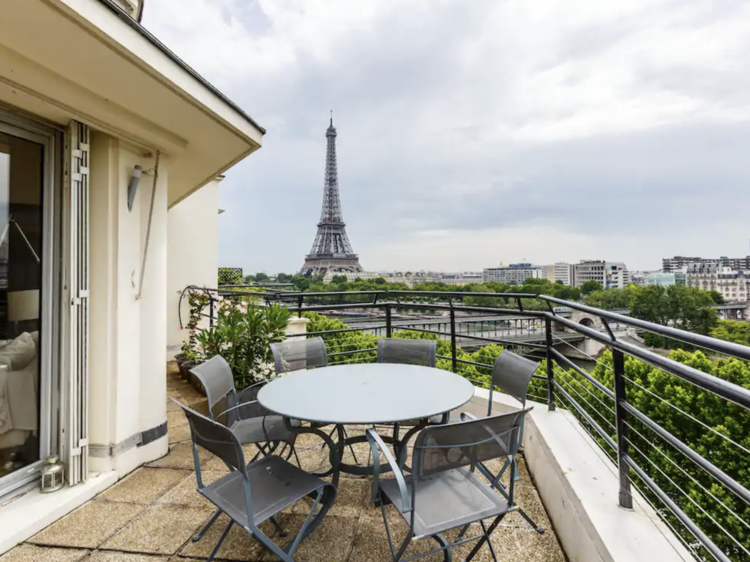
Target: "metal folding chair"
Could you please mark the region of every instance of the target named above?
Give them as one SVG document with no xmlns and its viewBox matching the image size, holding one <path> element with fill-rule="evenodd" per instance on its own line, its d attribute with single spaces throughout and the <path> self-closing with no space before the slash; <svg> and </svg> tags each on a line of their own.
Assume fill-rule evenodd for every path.
<svg viewBox="0 0 750 562">
<path fill-rule="evenodd" d="M 394 338 L 381 338 L 378 342 L 377 363 L 404 364 L 418 365 L 435 368 L 437 357 L 436 340 L 413 340 Z M 408 441 L 420 428 L 421 420 L 409 420 L 393 424 L 393 445 L 400 443 L 399 436 L 401 426 L 411 426 L 412 430 L 408 431 L 403 440 L 401 449 L 394 449 L 398 457 L 405 452 Z M 431 418 L 427 421 L 434 424 L 447 422 L 447 416 L 439 415 Z"/>
<path fill-rule="evenodd" d="M 278 375 L 294 371 L 303 370 L 320 367 L 324 367 L 328 365 L 328 356 L 324 341 L 320 336 L 313 338 L 291 338 L 278 343 L 273 343 L 270 345 L 274 359 L 276 375 Z"/>
<path fill-rule="evenodd" d="M 434 368 L 436 364 L 437 353 L 435 340 L 414 340 L 395 338 L 382 338 L 378 340 L 377 363 L 390 363 L 420 365 Z"/>
<path fill-rule="evenodd" d="M 477 474 L 477 470 L 490 480 L 492 476 L 484 473 L 483 464 L 493 459 L 506 458 L 515 467 L 515 459 L 520 443 L 520 429 L 526 410 L 497 416 L 450 424 L 428 426 L 420 432 L 415 443 L 411 475 L 405 475 L 380 436 L 372 428 L 366 432 L 373 454 L 375 472 L 372 487 L 372 500 L 380 505 L 393 562 L 412 560 L 442 551 L 445 562 L 452 560 L 450 548 L 478 540 L 464 562 L 471 561 L 486 542 L 495 562 L 498 558 L 490 541 L 491 535 L 506 514 L 516 509 L 513 501 L 514 485 L 512 480 L 507 492 L 499 494 Z M 401 515 L 410 529 L 400 546 L 393 543 L 385 507 L 390 502 Z M 438 543 L 439 547 L 403 560 L 406 549 L 412 539 L 431 537 Z M 379 452 L 383 454 L 393 471 L 394 479 L 380 480 Z M 466 533 L 472 523 L 480 523 L 482 533 L 466 538 Z M 450 542 L 443 533 L 452 529 L 459 529 L 457 537 Z M 490 518 L 489 526 L 484 522 Z"/>
<path fill-rule="evenodd" d="M 490 387 L 487 416 L 491 416 L 493 408 L 493 395 L 495 387 L 517 400 L 521 409 L 525 409 L 528 389 L 531 379 L 538 368 L 539 364 L 505 349 L 497 358 L 493 367 L 492 380 Z M 498 474 L 494 475 L 492 479 L 492 486 L 506 489 L 500 481 L 511 464 L 506 460 Z M 523 509 L 519 508 L 519 513 L 540 535 L 544 532 Z M 520 476 L 515 465 L 512 472 L 512 481 L 520 481 Z M 477 419 L 468 413 L 461 413 L 461 420 L 472 419 Z M 522 423 L 519 438 L 522 443 L 524 423 Z"/>
<path fill-rule="evenodd" d="M 278 456 L 269 455 L 246 465 L 242 446 L 236 435 L 226 426 L 210 419 L 180 404 L 189 420 L 192 436 L 194 462 L 199 493 L 216 506 L 219 514 L 224 513 L 231 519 L 206 562 L 212 561 L 233 525 L 240 525 L 264 548 L 277 556 L 284 562 L 294 562 L 293 555 L 300 542 L 313 532 L 333 504 L 336 494 L 336 486 L 307 473 Z M 311 497 L 314 501 L 297 536 L 284 551 L 266 535 L 258 526 L 265 521 L 271 520 L 277 530 L 281 530 L 274 517 L 284 509 L 305 497 Z M 203 484 L 198 450 L 199 446 L 220 458 L 232 469 L 227 475 L 208 485 Z"/>
<path fill-rule="evenodd" d="M 276 374 L 280 375 L 291 372 L 328 366 L 328 356 L 324 340 L 320 337 L 312 338 L 293 338 L 270 345 L 273 354 Z M 358 463 L 353 446 L 349 445 L 350 451 L 355 462 Z M 348 438 L 346 430 L 342 428 L 344 439 Z M 336 431 L 335 426 L 330 432 L 329 437 Z M 311 424 L 317 428 L 323 424 Z M 318 475 L 326 475 L 327 471 Z"/>
<path fill-rule="evenodd" d="M 259 451 L 250 462 L 254 462 L 259 456 L 270 454 L 276 450 L 281 442 L 286 443 L 290 448 L 288 457 L 296 453 L 294 446 L 297 435 L 286 428 L 282 417 L 267 410 L 257 401 L 257 394 L 266 381 L 254 384 L 237 393 L 231 368 L 223 357 L 216 356 L 190 370 L 191 374 L 198 378 L 205 390 L 208 403 L 209 418 L 227 427 L 241 444 L 257 444 Z M 193 541 L 199 541 L 220 515 L 218 510 L 204 527 L 193 537 Z"/>
</svg>

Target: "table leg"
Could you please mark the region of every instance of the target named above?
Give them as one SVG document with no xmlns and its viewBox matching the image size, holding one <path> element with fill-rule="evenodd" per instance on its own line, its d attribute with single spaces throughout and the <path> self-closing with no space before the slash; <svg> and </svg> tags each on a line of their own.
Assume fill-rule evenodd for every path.
<svg viewBox="0 0 750 562">
<path fill-rule="evenodd" d="M 338 485 L 340 473 L 341 457 L 339 450 L 340 446 L 333 442 L 329 435 L 318 429 L 310 426 L 306 427 L 298 427 L 291 425 L 291 418 L 283 417 L 286 429 L 297 434 L 310 433 L 316 435 L 321 438 L 329 449 L 329 457 L 331 464 L 331 469 L 322 473 L 311 472 L 317 476 L 322 477 L 332 475 L 332 482 L 334 486 Z M 339 433 L 339 443 L 341 443 L 341 433 Z"/>
</svg>

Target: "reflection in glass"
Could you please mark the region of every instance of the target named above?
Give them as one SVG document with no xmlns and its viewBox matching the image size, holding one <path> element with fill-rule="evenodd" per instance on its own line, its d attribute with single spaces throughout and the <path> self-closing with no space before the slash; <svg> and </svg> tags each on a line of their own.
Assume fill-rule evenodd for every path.
<svg viewBox="0 0 750 562">
<path fill-rule="evenodd" d="M 0 478 L 7 476 L 39 459 L 39 390 L 40 386 L 39 353 L 40 308 L 42 241 L 42 198 L 44 149 L 42 145 L 16 137 L 0 133 Z"/>
</svg>

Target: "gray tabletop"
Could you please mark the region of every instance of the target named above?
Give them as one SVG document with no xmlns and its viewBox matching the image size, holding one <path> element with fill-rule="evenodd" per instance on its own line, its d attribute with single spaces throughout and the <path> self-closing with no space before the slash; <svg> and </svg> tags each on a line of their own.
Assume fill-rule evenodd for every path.
<svg viewBox="0 0 750 562">
<path fill-rule="evenodd" d="M 265 385 L 258 394 L 260 404 L 272 411 L 282 415 L 306 421 L 337 424 L 363 424 L 388 423 L 427 418 L 459 408 L 474 396 L 474 387 L 468 380 L 445 370 L 413 365 L 376 363 L 332 366 L 288 374 Z"/>
</svg>

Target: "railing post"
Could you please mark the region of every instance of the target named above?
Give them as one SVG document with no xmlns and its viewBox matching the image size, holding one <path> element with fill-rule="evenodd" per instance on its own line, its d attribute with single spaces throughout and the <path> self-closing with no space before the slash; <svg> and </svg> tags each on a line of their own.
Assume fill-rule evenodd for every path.
<svg viewBox="0 0 750 562">
<path fill-rule="evenodd" d="M 391 339 L 392 335 L 391 314 L 391 306 L 390 304 L 386 304 L 385 309 L 386 307 L 386 337 Z"/>
<path fill-rule="evenodd" d="M 550 317 L 545 317 L 546 358 L 547 368 L 548 392 L 548 411 L 555 411 L 556 407 L 554 393 L 554 357 L 552 351 L 552 321 Z"/>
<path fill-rule="evenodd" d="M 209 326 L 213 328 L 214 322 L 214 300 L 213 296 L 209 294 Z"/>
<path fill-rule="evenodd" d="M 450 311 L 451 343 L 451 348 L 452 370 L 455 374 L 457 371 L 457 355 L 456 332 L 455 315 L 455 311 L 452 307 Z"/>
<path fill-rule="evenodd" d="M 303 296 L 299 296 L 298 299 L 298 318 L 302 319 L 302 312 L 303 300 Z"/>
<path fill-rule="evenodd" d="M 617 454 L 620 479 L 619 504 L 622 508 L 631 509 L 633 505 L 631 491 L 630 470 L 625 458 L 629 453 L 627 421 L 628 417 L 627 411 L 622 407 L 622 403 L 626 401 L 626 396 L 624 372 L 624 355 L 620 350 L 612 349 L 613 361 L 615 405 L 617 436 Z"/>
</svg>

